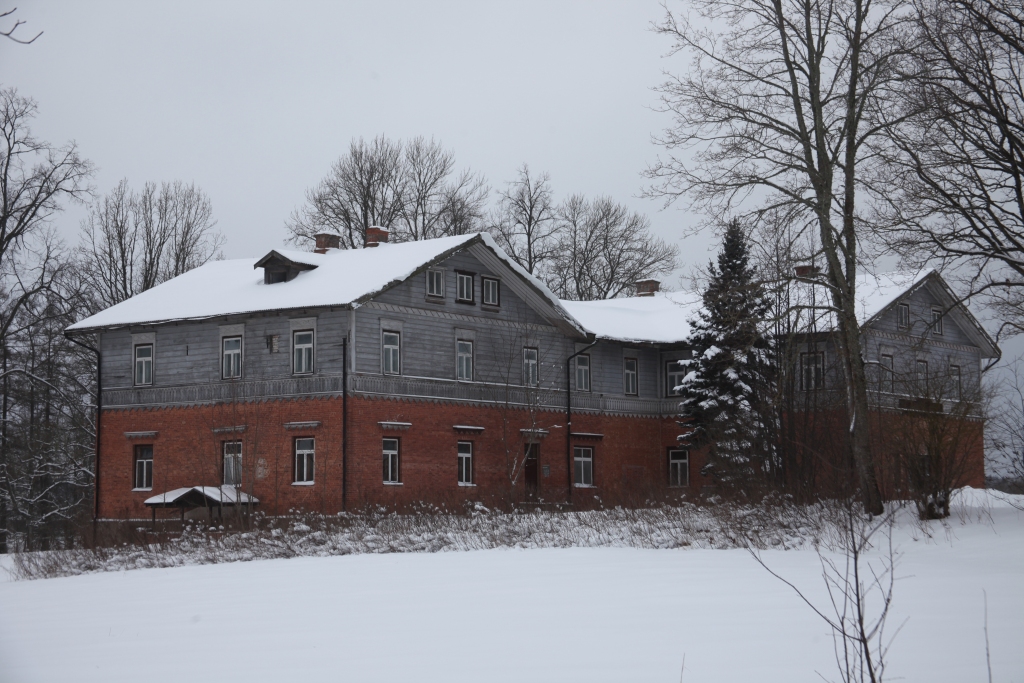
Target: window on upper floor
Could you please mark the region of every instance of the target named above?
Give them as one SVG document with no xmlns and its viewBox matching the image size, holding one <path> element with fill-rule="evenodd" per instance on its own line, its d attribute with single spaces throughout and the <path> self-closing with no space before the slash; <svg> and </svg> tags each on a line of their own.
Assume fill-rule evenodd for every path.
<svg viewBox="0 0 1024 683">
<path fill-rule="evenodd" d="M 897 328 L 903 330 L 909 329 L 910 325 L 910 306 L 906 303 L 901 303 L 897 305 Z"/>
<path fill-rule="evenodd" d="M 681 394 L 681 387 L 683 380 L 687 373 L 686 367 L 682 361 L 669 361 L 666 367 L 666 396 L 677 396 Z"/>
<path fill-rule="evenodd" d="M 382 331 L 382 373 L 396 375 L 401 374 L 400 355 L 400 333 L 392 331 Z"/>
<path fill-rule="evenodd" d="M 311 329 L 293 332 L 293 374 L 309 374 L 313 373 L 314 367 L 314 333 Z"/>
<path fill-rule="evenodd" d="M 916 360 L 916 376 L 918 388 L 918 392 L 922 393 L 926 393 L 928 388 L 929 373 L 928 362 L 927 360 Z"/>
<path fill-rule="evenodd" d="M 624 383 L 624 393 L 628 395 L 638 395 L 638 360 L 635 358 L 625 358 L 623 367 Z"/>
<path fill-rule="evenodd" d="M 892 355 L 882 354 L 879 359 L 880 373 L 879 377 L 880 383 L 880 391 L 887 393 L 894 393 L 895 387 L 894 359 Z"/>
<path fill-rule="evenodd" d="M 222 337 L 222 379 L 240 378 L 242 373 L 242 336 Z"/>
<path fill-rule="evenodd" d="M 951 365 L 949 368 L 950 390 L 950 400 L 959 401 L 963 399 L 962 386 L 962 382 L 961 367 L 957 365 Z"/>
<path fill-rule="evenodd" d="M 457 380 L 469 381 L 473 381 L 473 359 L 473 342 L 468 340 L 457 340 L 456 344 Z"/>
<path fill-rule="evenodd" d="M 689 485 L 689 468 L 688 451 L 680 449 L 672 449 L 668 451 L 669 469 L 669 487 L 684 487 Z"/>
<path fill-rule="evenodd" d="M 151 385 L 153 382 L 153 344 L 139 344 L 134 347 L 134 362 L 135 366 L 134 375 L 134 384 L 138 386 Z"/>
<path fill-rule="evenodd" d="M 496 307 L 500 306 L 500 280 L 493 278 L 481 277 L 482 289 L 482 304 Z"/>
<path fill-rule="evenodd" d="M 138 445 L 134 447 L 134 471 L 133 486 L 134 490 L 151 490 L 153 485 L 153 445 Z"/>
<path fill-rule="evenodd" d="M 458 469 L 458 484 L 461 486 L 468 486 L 473 484 L 473 443 L 466 441 L 459 441 L 457 445 Z"/>
<path fill-rule="evenodd" d="M 591 358 L 589 354 L 582 354 L 576 357 L 576 391 L 591 391 Z"/>
<path fill-rule="evenodd" d="M 242 442 L 238 441 L 223 442 L 223 485 L 240 486 L 242 481 Z"/>
<path fill-rule="evenodd" d="M 431 297 L 444 298 L 444 271 L 437 269 L 431 269 L 426 272 L 427 284 L 427 295 Z"/>
<path fill-rule="evenodd" d="M 932 318 L 931 323 L 932 335 L 939 336 L 943 335 L 943 312 L 941 308 L 936 307 L 931 309 Z"/>
<path fill-rule="evenodd" d="M 457 285 L 456 301 L 464 303 L 473 303 L 475 300 L 474 274 L 470 273 L 456 271 Z"/>
<path fill-rule="evenodd" d="M 311 484 L 314 482 L 315 460 L 315 439 L 311 438 L 298 438 L 294 440 L 294 476 L 293 483 L 298 484 Z"/>
<path fill-rule="evenodd" d="M 802 391 L 806 391 L 818 389 L 823 387 L 824 379 L 824 352 L 806 352 L 800 354 L 800 386 Z"/>
<path fill-rule="evenodd" d="M 539 352 L 537 348 L 533 347 L 525 347 L 523 350 L 523 382 L 525 386 L 534 387 L 539 385 Z"/>
</svg>

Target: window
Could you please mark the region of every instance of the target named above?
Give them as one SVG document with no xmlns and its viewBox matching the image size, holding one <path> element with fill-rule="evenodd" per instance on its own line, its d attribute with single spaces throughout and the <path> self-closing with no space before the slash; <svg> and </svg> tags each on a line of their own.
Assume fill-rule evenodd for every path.
<svg viewBox="0 0 1024 683">
<path fill-rule="evenodd" d="M 962 379 L 960 366 L 951 365 L 949 369 L 950 382 L 951 386 L 950 399 L 958 401 L 962 400 Z"/>
<path fill-rule="evenodd" d="M 473 466 L 472 462 L 473 454 L 473 443 L 460 441 L 457 445 L 458 461 L 458 482 L 460 486 L 473 485 Z"/>
<path fill-rule="evenodd" d="M 152 385 L 153 363 L 153 344 L 135 345 L 135 385 Z"/>
<path fill-rule="evenodd" d="M 939 336 L 943 335 L 943 312 L 941 308 L 932 308 L 931 312 L 932 318 L 931 327 L 932 325 L 932 335 Z"/>
<path fill-rule="evenodd" d="M 894 393 L 895 389 L 894 384 L 894 360 L 892 355 L 881 355 L 879 360 L 880 368 L 880 390 L 889 393 Z"/>
<path fill-rule="evenodd" d="M 591 391 L 591 357 L 587 354 L 576 356 L 576 389 L 579 391 Z"/>
<path fill-rule="evenodd" d="M 918 389 L 921 393 L 927 389 L 928 375 L 928 362 L 925 360 L 918 360 L 916 363 L 916 372 L 918 387 Z"/>
<path fill-rule="evenodd" d="M 462 302 L 467 302 L 471 303 L 475 301 L 474 282 L 474 275 L 470 273 L 457 272 L 457 293 L 456 300 Z"/>
<path fill-rule="evenodd" d="M 500 305 L 500 281 L 493 278 L 482 277 L 482 304 L 496 307 Z"/>
<path fill-rule="evenodd" d="M 313 483 L 314 479 L 315 453 L 315 440 L 312 438 L 299 438 L 294 441 L 295 447 L 295 468 L 294 483 L 309 484 Z"/>
<path fill-rule="evenodd" d="M 431 297 L 444 297 L 444 271 L 440 270 L 427 270 L 427 295 Z"/>
<path fill-rule="evenodd" d="M 801 364 L 800 373 L 800 384 L 802 392 L 821 388 L 823 384 L 824 356 L 824 352 L 809 352 L 800 354 L 800 360 Z"/>
<path fill-rule="evenodd" d="M 314 331 L 306 330 L 308 331 L 298 331 L 293 334 L 293 374 L 311 374 L 313 370 Z"/>
<path fill-rule="evenodd" d="M 638 395 L 638 384 L 637 371 L 638 361 L 634 358 L 626 358 L 624 361 L 624 390 L 627 395 Z"/>
<path fill-rule="evenodd" d="M 473 341 L 457 340 L 457 380 L 473 381 Z"/>
<path fill-rule="evenodd" d="M 672 487 L 684 487 L 689 485 L 689 471 L 688 450 L 669 450 L 669 485 Z"/>
<path fill-rule="evenodd" d="M 539 353 L 537 348 L 525 347 L 523 350 L 523 382 L 525 386 L 536 387 L 539 383 Z"/>
<path fill-rule="evenodd" d="M 223 447 L 223 485 L 240 486 L 242 479 L 242 442 L 224 442 Z"/>
<path fill-rule="evenodd" d="M 134 452 L 134 464 L 135 468 L 134 479 L 134 490 L 151 490 L 153 483 L 153 449 L 152 445 L 140 445 L 135 447 Z"/>
<path fill-rule="evenodd" d="M 400 333 L 387 331 L 382 331 L 382 368 L 383 374 L 389 374 L 396 375 L 401 374 L 400 365 Z"/>
<path fill-rule="evenodd" d="M 593 449 L 589 447 L 580 447 L 574 447 L 574 485 L 578 487 L 588 487 L 593 486 Z"/>
<path fill-rule="evenodd" d="M 399 483 L 399 440 L 394 438 L 385 438 L 382 443 L 383 461 L 383 483 Z"/>
<path fill-rule="evenodd" d="M 897 324 L 899 329 L 908 329 L 910 325 L 910 309 L 909 304 L 901 303 L 897 307 Z"/>
<path fill-rule="evenodd" d="M 682 394 L 680 387 L 687 372 L 685 364 L 680 361 L 672 361 L 667 364 L 666 375 L 666 396 L 676 396 Z"/>
<path fill-rule="evenodd" d="M 222 378 L 226 379 L 233 378 L 241 378 L 241 372 L 242 342 L 242 337 L 224 337 L 222 340 Z"/>
</svg>

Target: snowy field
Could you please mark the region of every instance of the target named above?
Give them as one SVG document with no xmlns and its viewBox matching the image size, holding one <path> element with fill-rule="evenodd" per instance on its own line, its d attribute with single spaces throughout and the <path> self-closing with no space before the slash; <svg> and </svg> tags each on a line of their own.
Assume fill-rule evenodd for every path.
<svg viewBox="0 0 1024 683">
<path fill-rule="evenodd" d="M 693 681 L 794 682 L 836 678 L 829 629 L 786 587 L 741 550 L 645 550 L 625 548 L 569 548 L 303 558 L 104 573 L 33 581 L 0 580 L 0 682 L 9 683 L 60 681 L 360 681 L 472 682 L 493 681 Z M 988 626 L 994 682 L 1024 681 L 1024 514 L 983 494 L 971 494 L 976 504 L 944 524 L 930 524 L 931 537 L 909 522 L 895 532 L 900 555 L 891 629 L 906 620 L 891 649 L 887 681 L 986 681 L 983 590 L 988 593 Z M 764 551 L 764 562 L 819 600 L 823 597 L 818 559 L 813 549 Z"/>
</svg>

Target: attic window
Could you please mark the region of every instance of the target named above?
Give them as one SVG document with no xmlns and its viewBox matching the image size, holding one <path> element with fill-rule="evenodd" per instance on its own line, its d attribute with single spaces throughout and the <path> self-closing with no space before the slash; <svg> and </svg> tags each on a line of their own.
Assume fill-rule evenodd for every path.
<svg viewBox="0 0 1024 683">
<path fill-rule="evenodd" d="M 255 263 L 254 268 L 264 268 L 264 284 L 271 284 L 282 283 L 290 281 L 303 271 L 314 269 L 318 266 L 303 261 L 302 259 L 294 260 L 276 251 L 272 251 Z"/>
<path fill-rule="evenodd" d="M 275 270 L 265 269 L 265 283 L 270 284 L 286 282 L 288 273 L 284 270 Z"/>
<path fill-rule="evenodd" d="M 939 336 L 943 335 L 943 312 L 941 308 L 933 308 L 931 312 L 932 314 L 932 335 Z"/>
<path fill-rule="evenodd" d="M 909 304 L 901 303 L 897 307 L 897 323 L 898 329 L 908 329 L 910 322 L 910 309 Z"/>
</svg>

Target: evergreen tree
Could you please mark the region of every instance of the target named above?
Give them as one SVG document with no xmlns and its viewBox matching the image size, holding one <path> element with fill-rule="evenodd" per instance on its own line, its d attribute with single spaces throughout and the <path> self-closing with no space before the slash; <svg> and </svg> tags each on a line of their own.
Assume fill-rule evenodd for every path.
<svg viewBox="0 0 1024 683">
<path fill-rule="evenodd" d="M 769 299 L 751 263 L 746 236 L 735 219 L 727 227 L 716 263 L 709 264 L 710 282 L 702 294 L 703 306 L 692 326 L 689 342 L 693 353 L 681 390 L 681 412 L 692 431 L 679 438 L 686 446 L 709 449 L 707 470 L 721 483 L 740 484 L 767 473 L 774 459 L 773 356 L 771 340 L 765 335 L 765 319 L 771 309 Z"/>
</svg>

